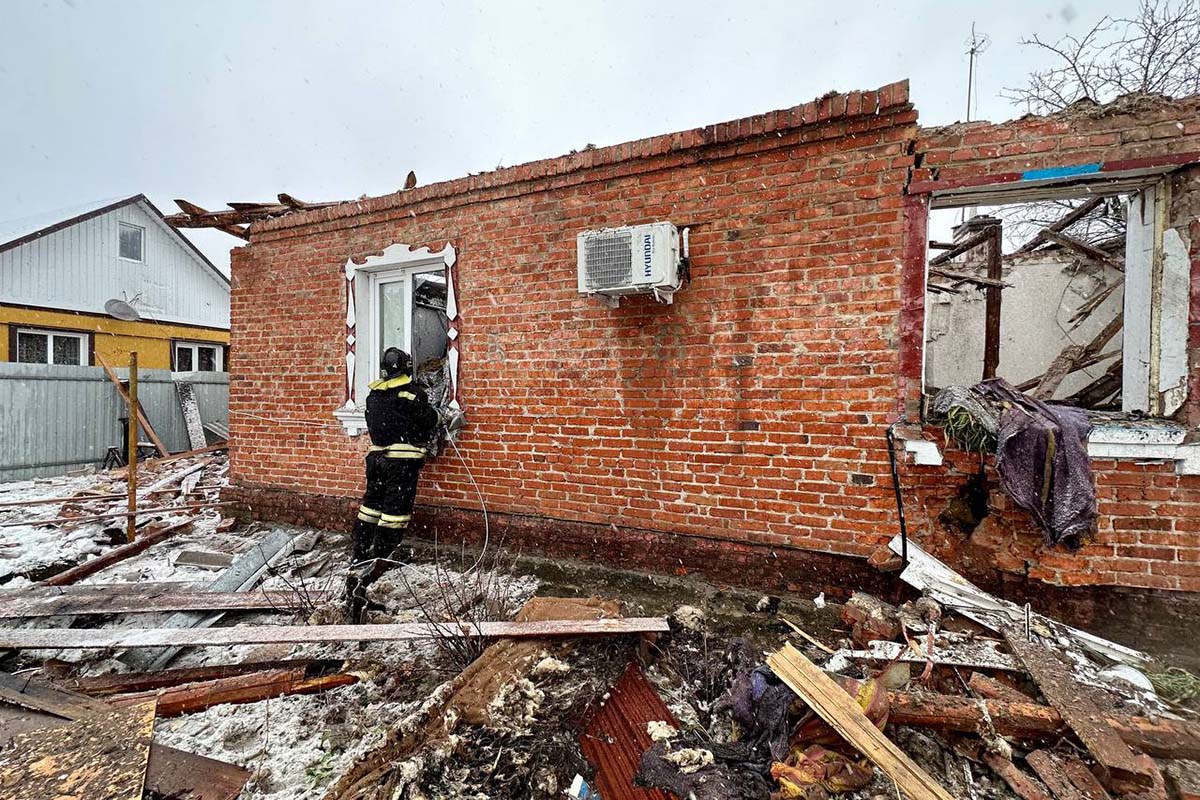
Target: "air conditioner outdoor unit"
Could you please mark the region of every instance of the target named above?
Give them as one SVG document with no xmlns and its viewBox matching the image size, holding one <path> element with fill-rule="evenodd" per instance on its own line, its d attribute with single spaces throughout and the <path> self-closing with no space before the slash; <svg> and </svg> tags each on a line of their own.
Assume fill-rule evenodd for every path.
<svg viewBox="0 0 1200 800">
<path fill-rule="evenodd" d="M 664 222 L 644 225 L 612 228 L 581 232 L 577 237 L 578 291 L 582 294 L 597 296 L 615 308 L 621 296 L 635 294 L 653 294 L 659 302 L 672 303 L 673 295 L 681 286 L 681 262 L 678 230 L 671 223 Z"/>
</svg>

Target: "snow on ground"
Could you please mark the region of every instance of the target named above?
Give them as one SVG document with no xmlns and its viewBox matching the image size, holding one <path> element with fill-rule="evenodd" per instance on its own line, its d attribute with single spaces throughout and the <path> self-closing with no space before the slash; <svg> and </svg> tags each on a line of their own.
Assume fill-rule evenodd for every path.
<svg viewBox="0 0 1200 800">
<path fill-rule="evenodd" d="M 430 639 L 404 642 L 337 643 L 187 648 L 169 666 L 182 667 L 294 658 L 343 660 L 342 669 L 360 677 L 359 683 L 312 695 L 284 697 L 248 704 L 228 704 L 156 723 L 156 742 L 246 767 L 254 773 L 242 795 L 243 800 L 278 800 L 320 797 L 335 779 L 410 713 L 438 685 L 458 672 Z M 483 581 L 419 562 L 390 571 L 371 587 L 370 622 L 423 621 L 485 588 L 489 615 L 510 614 L 537 591 L 537 578 L 505 574 Z M 214 580 L 221 571 L 174 564 L 182 549 L 240 554 L 279 526 L 257 526 L 233 532 L 218 532 L 219 508 L 194 513 L 194 526 L 99 572 L 80 583 L 181 582 L 203 586 Z M 276 564 L 259 586 L 276 590 L 329 591 L 333 600 L 306 613 L 246 612 L 225 615 L 219 626 L 280 624 L 344 622 L 344 590 L 349 561 L 347 536 L 324 532 L 309 553 L 295 553 Z M 105 527 L 120 527 L 119 522 L 83 523 L 73 530 L 25 525 L 0 530 L 0 591 L 15 590 L 60 569 L 99 555 L 114 546 Z M 0 484 L 0 503 L 79 494 L 119 494 L 125 482 L 101 474 Z M 129 671 L 115 651 L 43 650 L 23 652 L 20 667 L 36 667 L 51 657 L 73 665 L 77 676 Z M 70 625 L 103 628 L 144 628 L 162 625 L 170 613 L 0 621 L 0 625 L 47 627 Z M 0 509 L 0 522 L 58 518 L 62 504 Z M 121 507 L 122 500 L 70 501 L 77 514 L 103 513 Z M 223 461 L 205 468 L 202 486 L 224 481 Z M 181 467 L 171 463 L 143 480 L 144 485 Z M 160 499 L 155 505 L 197 501 Z M 286 528 L 297 535 L 309 532 L 303 529 Z"/>
</svg>

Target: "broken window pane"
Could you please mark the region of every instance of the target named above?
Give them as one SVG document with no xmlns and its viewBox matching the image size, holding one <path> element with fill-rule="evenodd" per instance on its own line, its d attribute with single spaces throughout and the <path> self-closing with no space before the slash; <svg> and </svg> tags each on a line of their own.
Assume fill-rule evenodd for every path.
<svg viewBox="0 0 1200 800">
<path fill-rule="evenodd" d="M 53 363 L 57 365 L 81 365 L 81 341 L 79 337 L 56 335 L 53 338 Z"/>
<path fill-rule="evenodd" d="M 215 348 L 209 347 L 198 347 L 198 369 L 201 371 L 216 371 L 216 352 Z"/>
<path fill-rule="evenodd" d="M 194 369 L 193 362 L 193 353 L 192 348 L 185 346 L 178 346 L 176 352 L 176 363 L 175 367 L 177 371 L 190 371 Z"/>
<path fill-rule="evenodd" d="M 28 332 L 18 332 L 17 361 L 23 363 L 48 363 L 49 339 L 48 335 Z"/>
<path fill-rule="evenodd" d="M 379 343 L 378 352 L 380 356 L 391 346 L 406 350 L 405 331 L 405 282 L 401 279 L 380 284 L 378 304 L 380 314 Z"/>
<path fill-rule="evenodd" d="M 447 290 L 446 279 L 443 271 L 416 274 L 413 279 L 412 334 L 413 359 L 414 367 L 419 370 L 428 363 L 438 361 L 446 356 L 448 321 L 446 314 Z"/>
</svg>

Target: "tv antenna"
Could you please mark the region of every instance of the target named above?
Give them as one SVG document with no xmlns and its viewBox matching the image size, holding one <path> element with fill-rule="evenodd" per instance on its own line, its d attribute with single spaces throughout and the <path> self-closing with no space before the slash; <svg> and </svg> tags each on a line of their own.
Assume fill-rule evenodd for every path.
<svg viewBox="0 0 1200 800">
<path fill-rule="evenodd" d="M 971 36 L 967 43 L 968 47 L 969 64 L 967 94 L 966 121 L 971 121 L 973 100 L 977 106 L 977 92 L 975 92 L 976 62 L 979 55 L 986 50 L 990 43 L 989 37 L 982 33 L 977 33 L 974 22 L 972 22 L 971 31 Z"/>
</svg>

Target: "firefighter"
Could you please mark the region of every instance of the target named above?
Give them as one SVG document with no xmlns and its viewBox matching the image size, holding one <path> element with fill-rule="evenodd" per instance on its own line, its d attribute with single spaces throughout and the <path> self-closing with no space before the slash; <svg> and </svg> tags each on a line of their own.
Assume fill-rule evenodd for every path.
<svg viewBox="0 0 1200 800">
<path fill-rule="evenodd" d="M 386 349 L 381 360 L 382 378 L 371 383 L 365 413 L 371 444 L 366 460 L 366 490 L 355 521 L 353 540 L 353 565 L 348 586 L 352 618 L 358 620 L 365 605 L 365 588 L 388 567 L 384 560 L 401 543 L 412 514 L 420 471 L 437 428 L 438 414 L 428 401 L 423 390 L 413 385 L 411 356 L 395 347 Z"/>
</svg>

